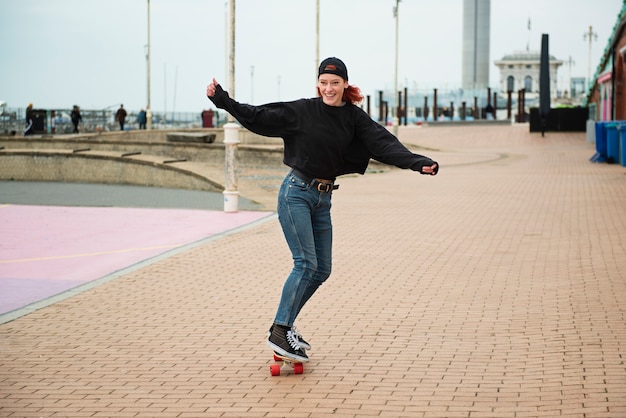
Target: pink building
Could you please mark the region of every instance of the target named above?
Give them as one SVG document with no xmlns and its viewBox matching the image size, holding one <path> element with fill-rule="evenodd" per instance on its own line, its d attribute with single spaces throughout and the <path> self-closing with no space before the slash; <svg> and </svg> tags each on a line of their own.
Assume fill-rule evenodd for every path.
<svg viewBox="0 0 626 418">
<path fill-rule="evenodd" d="M 617 21 L 593 78 L 593 83 L 588 92 L 587 101 L 590 118 L 599 121 L 626 120 L 626 2 L 618 15 Z"/>
</svg>

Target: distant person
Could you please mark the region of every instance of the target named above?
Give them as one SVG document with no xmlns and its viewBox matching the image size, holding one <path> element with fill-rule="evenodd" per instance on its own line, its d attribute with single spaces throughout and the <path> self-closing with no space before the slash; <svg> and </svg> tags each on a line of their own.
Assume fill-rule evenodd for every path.
<svg viewBox="0 0 626 418">
<path fill-rule="evenodd" d="M 24 136 L 31 135 L 34 133 L 33 122 L 33 104 L 31 103 L 30 102 L 26 109 L 26 116 L 25 120 L 26 124 L 26 128 L 24 129 L 23 134 Z"/>
<path fill-rule="evenodd" d="M 138 114 L 137 119 L 139 125 L 139 129 L 146 129 L 147 117 L 146 111 L 143 109 L 142 108 Z"/>
<path fill-rule="evenodd" d="M 127 114 L 126 110 L 124 108 L 122 103 L 116 113 L 115 120 L 119 123 L 120 129 L 120 130 L 124 131 L 124 125 Z"/>
<path fill-rule="evenodd" d="M 492 103 L 488 103 L 485 109 L 485 116 L 487 120 L 494 120 L 495 118 L 495 112 L 494 107 L 490 104 Z"/>
<path fill-rule="evenodd" d="M 74 105 L 72 110 L 71 113 L 71 120 L 74 127 L 73 132 L 74 133 L 79 133 L 78 125 L 82 120 L 82 118 L 79 107 L 76 105 Z"/>
</svg>

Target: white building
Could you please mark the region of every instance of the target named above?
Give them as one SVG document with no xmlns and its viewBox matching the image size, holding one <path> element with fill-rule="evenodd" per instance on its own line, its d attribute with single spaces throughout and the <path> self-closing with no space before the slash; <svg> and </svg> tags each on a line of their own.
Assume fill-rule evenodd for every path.
<svg viewBox="0 0 626 418">
<path fill-rule="evenodd" d="M 511 91 L 515 93 L 524 88 L 528 94 L 538 94 L 540 87 L 539 83 L 540 67 L 540 60 L 541 56 L 540 52 L 526 50 L 524 51 L 516 51 L 512 54 L 506 55 L 500 60 L 494 61 L 500 72 L 500 88 L 501 92 Z M 550 75 L 550 94 L 551 98 L 557 98 L 557 70 L 564 62 L 550 55 L 549 71 Z"/>
</svg>

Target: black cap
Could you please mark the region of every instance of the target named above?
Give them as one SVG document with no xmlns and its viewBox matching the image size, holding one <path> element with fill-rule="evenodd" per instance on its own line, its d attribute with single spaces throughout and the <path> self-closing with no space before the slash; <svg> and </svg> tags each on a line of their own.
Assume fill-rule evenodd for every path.
<svg viewBox="0 0 626 418">
<path fill-rule="evenodd" d="M 333 74 L 337 75 L 348 81 L 348 75 L 346 65 L 339 59 L 335 57 L 329 57 L 322 61 L 319 68 L 318 77 L 322 74 Z"/>
</svg>

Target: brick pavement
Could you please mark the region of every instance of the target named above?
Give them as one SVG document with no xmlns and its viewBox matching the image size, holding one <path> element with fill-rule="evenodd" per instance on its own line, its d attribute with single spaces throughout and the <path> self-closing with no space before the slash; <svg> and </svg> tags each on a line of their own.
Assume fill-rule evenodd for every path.
<svg viewBox="0 0 626 418">
<path fill-rule="evenodd" d="M 443 167 L 438 177 L 424 177 L 400 170 L 344 178 L 334 198 L 335 249 L 333 275 L 303 310 L 298 326 L 313 347 L 304 375 L 269 376 L 271 357 L 264 342 L 284 280 L 290 269 L 290 257 L 275 218 L 243 231 L 175 255 L 69 299 L 0 326 L 0 417 L 317 417 L 334 416 L 457 417 L 626 417 L 626 247 L 626 167 L 587 162 L 594 150 L 582 133 L 548 133 L 545 138 L 529 134 L 527 126 L 403 128 L 404 142 L 425 148 Z"/>
</svg>

